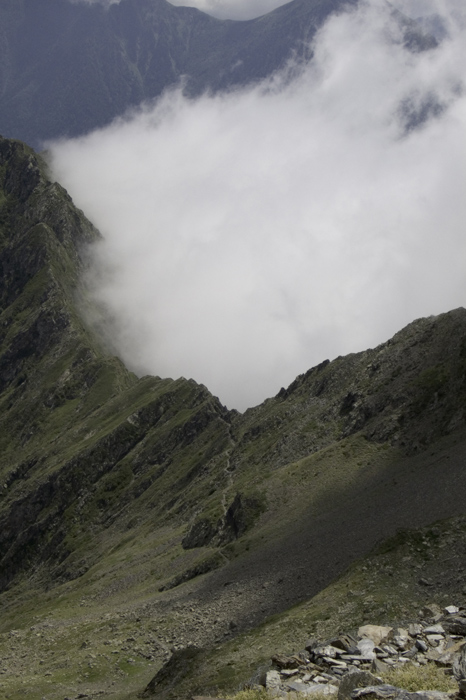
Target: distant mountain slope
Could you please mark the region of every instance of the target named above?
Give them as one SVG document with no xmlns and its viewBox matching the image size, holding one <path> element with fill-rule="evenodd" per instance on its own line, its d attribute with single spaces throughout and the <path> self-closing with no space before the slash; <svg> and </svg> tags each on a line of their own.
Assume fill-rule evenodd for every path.
<svg viewBox="0 0 466 700">
<path fill-rule="evenodd" d="M 22 139 L 37 148 L 44 139 L 83 134 L 107 123 L 130 107 L 160 95 L 164 89 L 184 78 L 187 92 L 193 95 L 207 89 L 223 89 L 261 79 L 283 65 L 292 54 L 302 57 L 308 54 L 310 41 L 317 29 L 331 13 L 357 0 L 295 0 L 262 17 L 246 22 L 217 20 L 193 8 L 175 7 L 164 0 L 122 0 L 106 9 L 100 4 L 74 3 L 64 0 L 5 0 L 0 7 L 0 131 L 4 136 Z M 409 21 L 405 20 L 407 41 L 423 48 L 435 46 L 434 40 L 419 33 Z"/>
</svg>

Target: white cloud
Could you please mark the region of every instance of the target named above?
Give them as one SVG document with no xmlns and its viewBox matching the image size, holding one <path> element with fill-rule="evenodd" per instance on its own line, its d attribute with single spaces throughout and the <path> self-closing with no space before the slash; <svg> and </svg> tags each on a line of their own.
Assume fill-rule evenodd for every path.
<svg viewBox="0 0 466 700">
<path fill-rule="evenodd" d="M 419 17 L 431 14 L 439 14 L 443 16 L 447 16 L 453 14 L 464 14 L 464 3 L 460 0 L 391 0 L 391 4 L 402 12 L 411 17 Z"/>
<path fill-rule="evenodd" d="M 118 3 L 122 0 L 66 0 L 68 1 L 75 4 L 81 3 L 88 4 L 99 4 L 105 6 L 103 7 L 108 7 L 111 5 L 116 4 L 120 4 Z"/>
<path fill-rule="evenodd" d="M 290 83 L 276 78 L 255 88 L 191 101 L 175 90 L 157 102 L 86 137 L 52 145 L 55 174 L 106 237 L 96 254 L 96 293 L 117 318 L 116 346 L 124 360 L 138 372 L 170 376 L 190 376 L 205 384 L 227 404 L 241 409 L 265 399 L 322 359 L 376 345 L 416 317 L 438 313 L 465 304 L 466 143 L 464 137 L 466 105 L 460 68 L 465 64 L 465 37 L 459 31 L 435 51 L 418 54 L 407 53 L 387 16 L 374 4 L 331 19 L 317 36 L 314 61 Z M 443 113 L 409 134 L 403 133 L 401 105 L 422 106 L 427 98 L 442 103 Z"/>
</svg>

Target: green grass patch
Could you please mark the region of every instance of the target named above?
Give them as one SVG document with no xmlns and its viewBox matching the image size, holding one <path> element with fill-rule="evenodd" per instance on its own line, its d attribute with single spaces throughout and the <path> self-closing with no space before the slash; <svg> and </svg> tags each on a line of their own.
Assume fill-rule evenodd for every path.
<svg viewBox="0 0 466 700">
<path fill-rule="evenodd" d="M 451 676 L 445 674 L 445 669 L 438 667 L 434 664 L 431 664 L 415 667 L 409 664 L 405 667 L 400 669 L 391 669 L 380 674 L 384 682 L 404 689 L 410 692 L 429 690 L 446 692 L 457 691 L 458 687 L 456 680 Z"/>
</svg>

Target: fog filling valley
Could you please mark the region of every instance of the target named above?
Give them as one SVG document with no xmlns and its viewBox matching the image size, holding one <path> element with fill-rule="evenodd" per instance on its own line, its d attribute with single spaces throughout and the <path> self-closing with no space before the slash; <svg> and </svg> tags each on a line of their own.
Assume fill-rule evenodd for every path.
<svg viewBox="0 0 466 700">
<path fill-rule="evenodd" d="M 113 350 L 138 374 L 191 377 L 207 386 L 224 404 L 241 410 L 277 393 L 300 373 L 327 358 L 376 346 L 414 319 L 465 305 L 466 201 L 466 102 L 462 72 L 466 61 L 464 20 L 454 3 L 436 3 L 449 35 L 437 49 L 415 54 L 407 50 L 385 4 L 371 2 L 331 18 L 316 36 L 313 61 L 305 66 L 289 65 L 285 71 L 254 87 L 194 100 L 184 98 L 181 87 L 115 121 L 109 126 L 81 138 L 49 144 L 54 174 L 105 237 L 92 251 L 91 292 L 109 316 Z"/>
</svg>

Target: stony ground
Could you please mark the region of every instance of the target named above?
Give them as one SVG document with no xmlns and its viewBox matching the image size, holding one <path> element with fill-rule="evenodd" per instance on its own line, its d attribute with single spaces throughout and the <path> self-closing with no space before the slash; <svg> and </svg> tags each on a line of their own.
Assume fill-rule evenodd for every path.
<svg viewBox="0 0 466 700">
<path fill-rule="evenodd" d="M 195 579 L 162 595 L 130 600 L 123 589 L 104 599 L 104 583 L 100 582 L 100 595 L 82 597 L 79 580 L 45 594 L 46 603 L 30 596 L 27 606 L 17 593 L 3 599 L 2 620 L 8 628 L 10 620 L 17 620 L 16 628 L 0 635 L 0 668 L 2 692 L 7 699 L 56 700 L 83 695 L 108 697 L 114 699 L 135 698 L 170 656 L 172 650 L 192 644 L 211 650 L 200 659 L 195 673 L 180 683 L 180 697 L 193 691 L 212 692 L 218 688 L 232 691 L 252 676 L 258 667 L 269 662 L 274 653 L 291 654 L 303 648 L 310 635 L 325 639 L 369 622 L 403 626 L 415 619 L 423 606 L 434 601 L 443 607 L 451 603 L 461 606 L 466 600 L 466 584 L 463 564 L 466 559 L 466 518 L 458 518 L 420 531 L 402 533 L 384 544 L 368 558 L 351 567 L 347 574 L 313 598 L 283 613 L 268 618 L 258 627 L 249 631 L 239 627 L 237 620 L 244 619 L 245 610 L 255 610 L 272 598 L 271 593 L 287 583 L 263 579 L 261 584 L 252 578 L 248 587 L 233 580 L 207 595 L 205 590 L 206 578 Z"/>
</svg>

